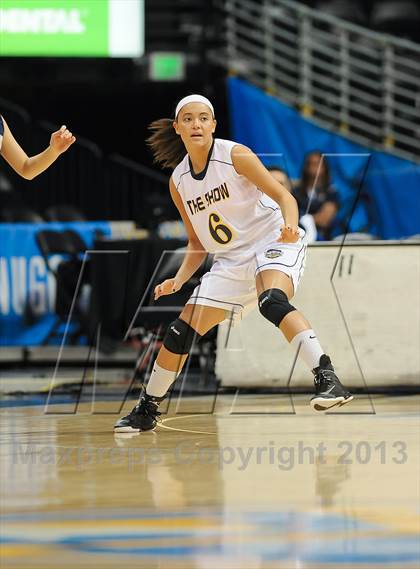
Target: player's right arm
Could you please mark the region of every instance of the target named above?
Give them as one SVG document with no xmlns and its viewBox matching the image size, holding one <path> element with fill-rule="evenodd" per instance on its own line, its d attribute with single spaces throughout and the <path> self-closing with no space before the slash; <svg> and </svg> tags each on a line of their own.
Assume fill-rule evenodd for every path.
<svg viewBox="0 0 420 569">
<path fill-rule="evenodd" d="M 208 254 L 201 243 L 186 212 L 181 198 L 171 177 L 169 185 L 171 197 L 179 212 L 185 226 L 188 237 L 188 241 L 187 250 L 181 266 L 174 278 L 165 280 L 164 282 L 156 286 L 154 292 L 156 301 L 162 295 L 171 294 L 178 291 L 196 272 Z"/>
</svg>

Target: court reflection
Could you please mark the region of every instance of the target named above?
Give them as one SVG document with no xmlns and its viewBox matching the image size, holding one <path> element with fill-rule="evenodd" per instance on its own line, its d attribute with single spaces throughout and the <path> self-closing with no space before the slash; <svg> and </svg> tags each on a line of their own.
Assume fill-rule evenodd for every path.
<svg viewBox="0 0 420 569">
<path fill-rule="evenodd" d="M 246 569 L 382 567 L 406 568 L 418 565 L 418 523 L 415 510 L 419 490 L 415 466 L 418 456 L 418 420 L 414 401 L 398 401 L 381 416 L 359 418 L 357 424 L 347 416 L 318 418 L 307 412 L 306 398 L 298 399 L 297 417 L 267 413 L 272 403 L 269 396 L 250 395 L 242 400 L 244 409 L 252 405 L 260 414 L 231 414 L 232 396 L 223 397 L 215 413 L 195 414 L 198 402 L 183 402 L 185 414 L 176 415 L 169 409 L 157 431 L 130 435 L 110 433 L 109 415 L 91 415 L 86 404 L 77 416 L 44 416 L 36 407 L 5 410 L 0 419 L 2 430 L 1 460 L 2 557 L 3 566 L 47 567 L 113 567 L 124 562 L 125 567 L 180 569 L 225 567 Z M 210 400 L 204 400 L 202 409 L 207 409 Z"/>
<path fill-rule="evenodd" d="M 327 455 L 325 456 L 316 458 L 315 467 L 315 478 L 316 482 L 315 489 L 316 494 L 320 499 L 320 505 L 325 508 L 329 508 L 335 504 L 337 497 L 342 491 L 342 483 L 349 479 L 351 474 L 350 467 L 352 465 L 342 463 L 342 455 Z"/>
</svg>

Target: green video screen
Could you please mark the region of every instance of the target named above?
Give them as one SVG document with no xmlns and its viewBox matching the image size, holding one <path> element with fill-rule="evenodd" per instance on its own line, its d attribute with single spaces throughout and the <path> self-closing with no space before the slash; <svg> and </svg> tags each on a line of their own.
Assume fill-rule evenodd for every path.
<svg viewBox="0 0 420 569">
<path fill-rule="evenodd" d="M 140 57 L 144 51 L 144 0 L 0 0 L 0 56 L 44 57 Z"/>
</svg>

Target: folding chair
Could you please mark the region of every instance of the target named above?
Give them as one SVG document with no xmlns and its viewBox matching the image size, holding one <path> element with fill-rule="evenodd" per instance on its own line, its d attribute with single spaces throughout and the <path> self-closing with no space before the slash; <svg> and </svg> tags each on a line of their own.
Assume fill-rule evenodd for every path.
<svg viewBox="0 0 420 569">
<path fill-rule="evenodd" d="M 89 266 L 87 261 L 83 269 L 83 274 L 81 274 L 83 263 L 81 256 L 87 248 L 83 240 L 78 233 L 72 230 L 66 230 L 61 232 L 53 230 L 41 230 L 36 235 L 36 241 L 46 264 L 47 270 L 54 276 L 56 283 L 56 293 L 55 306 L 56 320 L 51 330 L 43 342 L 43 345 L 47 345 L 53 337 L 57 335 L 60 326 L 67 322 L 70 311 L 73 305 L 72 317 L 78 322 L 77 329 L 70 334 L 70 343 L 74 345 L 83 334 L 89 335 L 87 311 L 81 306 L 80 299 L 83 286 L 89 283 Z M 54 267 L 51 262 L 51 256 L 58 254 L 66 257 Z"/>
</svg>

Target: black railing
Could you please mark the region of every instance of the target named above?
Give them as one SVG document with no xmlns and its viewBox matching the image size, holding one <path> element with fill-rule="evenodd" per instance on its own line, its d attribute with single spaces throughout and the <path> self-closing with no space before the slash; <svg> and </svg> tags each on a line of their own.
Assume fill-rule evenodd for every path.
<svg viewBox="0 0 420 569">
<path fill-rule="evenodd" d="M 168 177 L 152 169 L 116 154 L 105 156 L 99 147 L 90 140 L 77 136 L 77 142 L 70 151 L 61 156 L 51 168 L 30 182 L 21 178 L 6 166 L 2 170 L 12 184 L 22 203 L 42 215 L 49 206 L 63 204 L 72 205 L 83 213 L 87 219 L 134 220 L 139 226 L 154 229 L 160 220 L 178 218 L 170 198 L 168 187 Z M 25 110 L 0 98 L 0 111 L 5 117 L 15 137 L 28 154 L 38 153 L 49 144 L 49 135 L 60 126 L 44 121 L 33 122 Z"/>
</svg>

